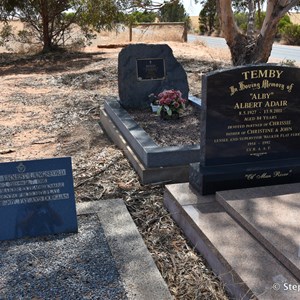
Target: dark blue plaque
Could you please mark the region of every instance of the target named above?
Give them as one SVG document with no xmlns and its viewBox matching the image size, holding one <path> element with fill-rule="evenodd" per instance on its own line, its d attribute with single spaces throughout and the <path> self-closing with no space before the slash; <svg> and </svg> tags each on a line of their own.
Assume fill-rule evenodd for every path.
<svg viewBox="0 0 300 300">
<path fill-rule="evenodd" d="M 58 158 L 38 160 L 13 162 L 0 164 L 0 240 L 5 240 L 53 234 L 76 232 L 78 231 L 73 181 L 71 159 L 72 158 L 66 157 L 64 158 Z"/>
</svg>

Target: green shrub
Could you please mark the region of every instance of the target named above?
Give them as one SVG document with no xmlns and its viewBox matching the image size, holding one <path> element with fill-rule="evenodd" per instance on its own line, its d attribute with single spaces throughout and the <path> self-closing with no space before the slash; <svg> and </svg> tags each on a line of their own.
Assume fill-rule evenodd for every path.
<svg viewBox="0 0 300 300">
<path fill-rule="evenodd" d="M 247 14 L 246 14 L 242 12 L 240 13 L 235 13 L 234 15 L 236 23 L 241 30 L 245 33 L 246 33 L 248 24 L 248 18 Z"/>
<path fill-rule="evenodd" d="M 132 23 L 138 22 L 139 23 L 154 22 L 157 16 L 157 14 L 158 13 L 145 11 L 143 12 L 136 11 L 132 13 L 131 16 L 133 22 Z"/>
<path fill-rule="evenodd" d="M 0 30 L 0 46 L 8 48 L 6 49 L 8 50 L 12 50 L 10 49 L 9 48 L 8 43 L 11 37 L 13 37 L 13 27 L 11 25 L 4 23 L 4 24 Z"/>
<path fill-rule="evenodd" d="M 289 16 L 288 15 L 284 15 L 286 16 L 283 16 L 280 20 L 278 24 L 278 30 L 279 32 L 283 30 L 284 30 L 285 27 L 292 24 L 292 23 Z"/>
<path fill-rule="evenodd" d="M 276 36 L 276 38 L 282 38 L 283 34 L 283 31 L 284 33 L 286 27 L 292 24 L 292 23 L 289 16 L 287 15 L 285 15 L 285 16 L 281 18 L 278 24 Z"/>
<path fill-rule="evenodd" d="M 282 28 L 281 30 L 281 34 L 286 43 L 290 45 L 295 45 L 300 46 L 300 25 L 294 24 L 289 24 Z"/>
</svg>

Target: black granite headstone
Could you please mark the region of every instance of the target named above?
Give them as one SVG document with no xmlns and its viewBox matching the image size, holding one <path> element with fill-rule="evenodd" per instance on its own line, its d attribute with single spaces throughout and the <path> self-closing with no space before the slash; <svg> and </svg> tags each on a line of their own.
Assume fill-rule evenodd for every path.
<svg viewBox="0 0 300 300">
<path fill-rule="evenodd" d="M 300 69 L 268 64 L 242 67 L 214 72 L 203 76 L 202 89 L 202 119 L 203 123 L 200 144 L 201 152 L 200 163 L 192 165 L 190 183 L 203 194 L 213 193 L 218 190 L 223 190 L 266 185 L 296 182 L 300 181 Z"/>
<path fill-rule="evenodd" d="M 184 99 L 188 99 L 189 88 L 186 73 L 181 65 L 174 56 L 171 48 L 167 45 L 141 44 L 135 44 L 125 47 L 120 53 L 118 59 L 118 83 L 120 103 L 124 108 L 145 108 L 150 107 L 151 100 L 148 95 L 153 94 L 157 95 L 164 90 L 171 89 L 181 90 Z"/>
<path fill-rule="evenodd" d="M 55 158 L 49 159 L 26 161 L 22 161 L 0 164 L 0 240 L 6 240 L 24 237 L 30 237 L 61 233 L 78 232 L 75 201 L 71 162 L 71 158 Z"/>
</svg>

